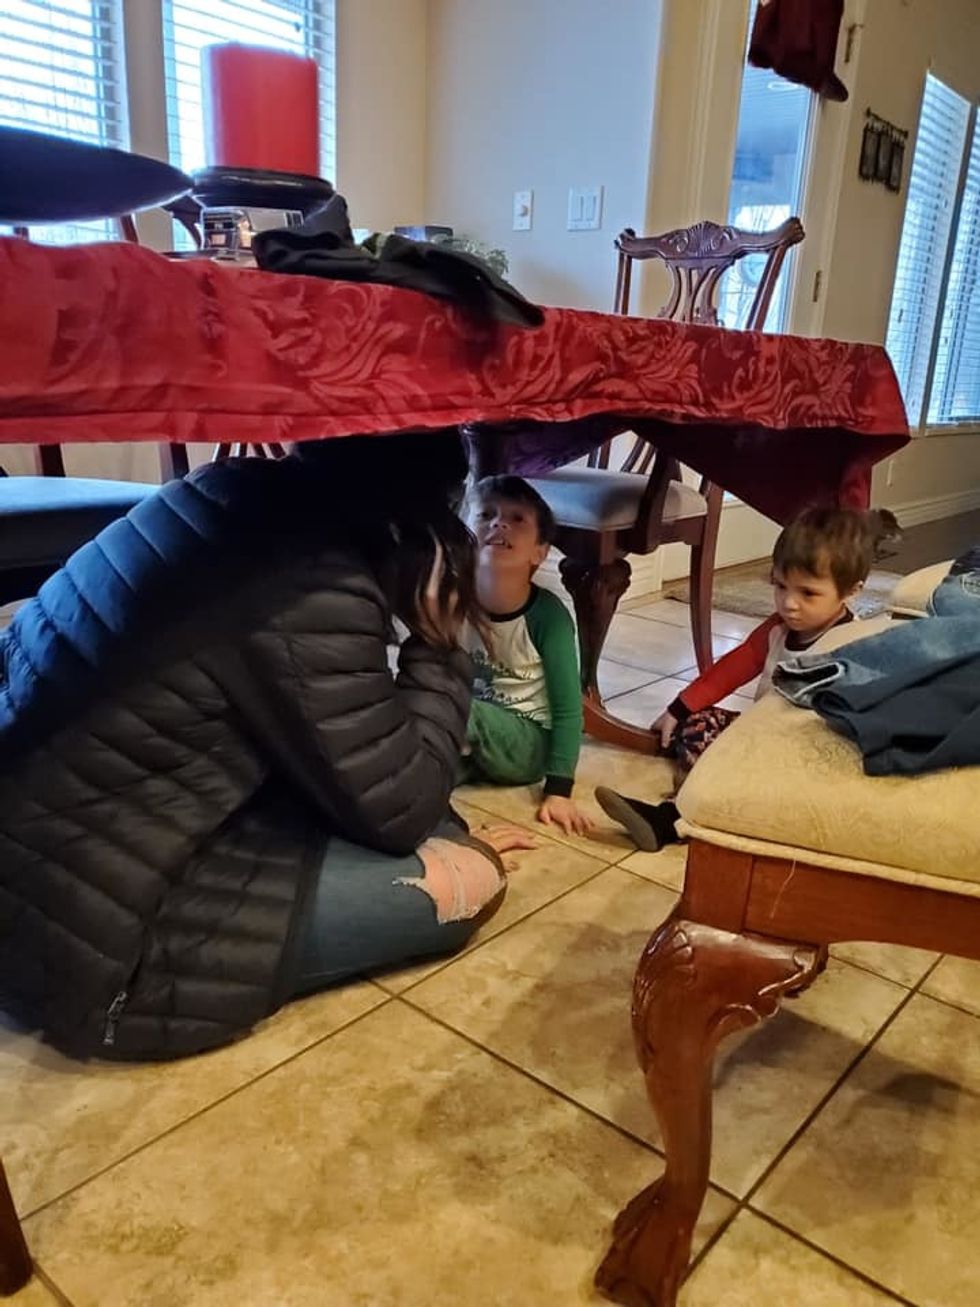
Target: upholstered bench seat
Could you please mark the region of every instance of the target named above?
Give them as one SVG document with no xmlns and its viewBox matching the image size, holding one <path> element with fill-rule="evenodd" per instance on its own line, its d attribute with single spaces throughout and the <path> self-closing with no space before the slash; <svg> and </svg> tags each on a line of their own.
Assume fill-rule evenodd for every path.
<svg viewBox="0 0 980 1307">
<path fill-rule="evenodd" d="M 861 756 L 853 743 L 831 731 L 816 713 L 798 708 L 771 693 L 735 722 L 702 757 L 677 796 L 685 834 L 706 842 L 762 855 L 784 857 L 905 882 L 980 894 L 980 768 L 963 768 L 916 777 L 868 777 L 863 772 Z"/>
<path fill-rule="evenodd" d="M 980 767 L 958 768 L 915 777 L 864 775 L 861 756 L 854 744 L 831 730 L 816 712 L 799 709 L 775 693 L 766 696 L 729 727 L 702 757 L 679 792 L 678 804 L 688 836 L 743 851 L 804 860 L 811 864 L 873 874 L 878 877 L 980 895 Z M 834 629 L 815 648 L 825 652 L 887 629 L 891 622 L 885 615 Z M 947 562 L 931 569 L 922 605 L 950 568 Z M 920 593 L 926 578 L 920 572 L 905 580 L 920 578 Z"/>
</svg>

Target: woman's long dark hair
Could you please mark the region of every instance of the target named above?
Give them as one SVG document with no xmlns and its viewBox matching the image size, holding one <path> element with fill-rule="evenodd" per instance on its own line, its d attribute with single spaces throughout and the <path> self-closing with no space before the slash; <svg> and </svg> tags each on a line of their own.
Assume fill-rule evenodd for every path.
<svg viewBox="0 0 980 1307">
<path fill-rule="evenodd" d="M 477 599 L 475 581 L 476 542 L 458 515 L 468 469 L 463 442 L 456 428 L 382 436 L 362 436 L 313 442 L 296 446 L 297 454 L 325 488 L 325 509 L 342 525 L 375 569 L 394 614 L 415 634 L 436 646 L 454 648 L 463 619 L 482 631 L 486 623 Z"/>
</svg>

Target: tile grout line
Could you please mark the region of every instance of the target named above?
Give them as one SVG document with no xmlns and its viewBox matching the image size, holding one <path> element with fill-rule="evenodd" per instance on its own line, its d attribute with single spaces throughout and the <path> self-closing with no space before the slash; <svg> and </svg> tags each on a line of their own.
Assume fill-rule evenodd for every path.
<svg viewBox="0 0 980 1307">
<path fill-rule="evenodd" d="M 915 989 L 928 972 L 932 970 L 933 964 L 929 964 L 920 981 L 908 982 L 896 979 L 894 975 L 887 975 L 883 972 L 876 970 L 870 964 L 863 962 L 831 952 L 830 956 L 835 960 L 843 963 L 855 969 L 897 985 L 906 990 L 911 990 Z M 861 943 L 865 941 L 849 941 Z"/>
<path fill-rule="evenodd" d="M 649 680 L 628 690 L 617 692 L 615 695 L 603 696 L 603 703 L 608 705 L 620 699 L 651 687 L 664 680 L 675 678 L 656 674 Z"/>
<path fill-rule="evenodd" d="M 447 957 L 424 976 L 420 977 L 398 991 L 384 989 L 383 985 L 377 985 L 392 997 L 400 998 L 422 984 L 440 974 L 455 964 L 476 953 L 491 943 L 502 938 L 516 927 L 524 924 L 547 908 L 560 901 L 578 889 L 587 885 L 607 871 L 618 865 L 614 863 L 606 863 L 579 882 L 569 887 L 553 898 L 535 908 L 530 909 L 527 914 L 519 918 L 478 942 Z"/>
<path fill-rule="evenodd" d="M 657 880 L 649 876 L 620 864 L 613 864 L 626 873 L 636 878 L 649 884 L 653 884 L 670 892 L 676 895 L 679 901 L 682 894 L 682 889 L 678 889 L 676 885 L 670 885 L 663 881 Z M 659 925 L 653 928 L 651 935 L 659 929 Z"/>
<path fill-rule="evenodd" d="M 856 1055 L 744 1195 L 737 1199 L 737 1208 L 692 1260 L 686 1274 L 690 1275 L 742 1210 L 747 1210 L 764 1217 L 762 1210 L 752 1206 L 752 1200 L 769 1177 L 813 1123 L 845 1081 L 861 1062 L 916 995 L 920 988 L 943 959 L 941 954 L 926 971 L 914 987 L 904 987 L 907 991 L 901 1001 L 868 1042 Z M 813 1243 L 815 1249 L 879 1288 L 884 1288 Z M 772 1223 L 811 1247 L 807 1239 L 773 1219 Z M 900 983 L 878 973 L 867 972 L 896 985 Z M 864 971 L 862 967 L 838 958 L 845 965 Z M 892 1291 L 885 1289 L 891 1296 L 896 1297 Z M 907 1307 L 918 1307 L 913 1302 Z M 897 1298 L 903 1304 L 908 1300 Z"/>
<path fill-rule="evenodd" d="M 46 1289 L 61 1307 L 74 1307 L 74 1304 L 39 1263 L 33 1260 L 33 1275 Z"/>
<path fill-rule="evenodd" d="M 35 1207 L 21 1214 L 20 1219 L 26 1222 L 105 1175 L 112 1170 L 234 1097 L 255 1085 L 338 1034 L 350 1028 L 390 1003 L 395 997 L 372 983 L 367 976 L 352 977 L 350 981 L 367 981 L 382 995 L 381 1001 L 323 1035 L 246 1081 L 213 1100 L 117 1158 Z M 300 997 L 313 999 L 315 992 Z"/>
<path fill-rule="evenodd" d="M 531 1082 L 551 1095 L 558 1098 L 630 1142 L 638 1145 L 662 1162 L 666 1159 L 658 1147 L 615 1122 L 551 1084 L 535 1073 L 510 1060 L 507 1056 L 481 1043 L 472 1036 L 451 1025 L 447 1021 L 399 994 L 397 1000 L 403 1002 L 406 1007 L 417 1015 L 429 1020 L 463 1041 L 479 1052 Z M 721 1190 L 726 1196 L 733 1197 L 726 1190 Z"/>
<path fill-rule="evenodd" d="M 387 990 L 370 975 L 365 973 L 358 977 L 351 977 L 352 983 L 359 980 L 369 984 L 382 996 L 381 1001 L 248 1080 L 237 1086 L 193 1112 L 86 1177 L 21 1215 L 23 1221 L 30 1219 L 99 1178 L 187 1124 L 237 1095 L 343 1031 L 348 1029 L 446 968 L 528 920 L 547 907 L 594 880 L 617 864 L 605 863 L 584 879 L 470 949 L 453 955 L 434 971 L 414 982 L 405 990 L 398 993 Z M 416 1005 L 412 1004 L 413 1011 L 423 1011 Z M 315 992 L 302 997 L 314 998 Z"/>
<path fill-rule="evenodd" d="M 807 1237 L 785 1225 L 777 1219 L 758 1209 L 742 1207 L 739 1211 L 748 1210 L 755 1216 L 839 1267 L 904 1307 L 921 1307 L 921 1306 L 843 1260 L 835 1254 L 817 1244 Z"/>
<path fill-rule="evenodd" d="M 917 987 L 906 991 L 897 1006 L 868 1041 L 851 1060 L 758 1178 L 750 1187 L 741 1201 L 741 1206 L 748 1206 L 775 1169 L 814 1122 L 843 1084 L 862 1062 L 916 995 Z"/>
<path fill-rule="evenodd" d="M 940 953 L 933 964 L 928 968 L 915 987 L 915 992 L 923 998 L 940 1004 L 953 1010 L 980 1020 L 980 1012 L 966 1007 L 956 1002 L 926 991 L 922 988 L 948 957 L 956 957 L 955 954 Z"/>
<path fill-rule="evenodd" d="M 618 845 L 600 845 L 597 841 L 595 851 L 583 848 L 576 844 L 568 843 L 553 835 L 547 834 L 540 823 L 528 822 L 494 813 L 468 798 L 462 797 L 461 802 L 490 819 L 490 823 L 515 825 L 561 850 L 566 851 L 577 852 L 596 861 L 601 861 L 606 866 L 617 865 L 624 858 L 631 856 L 638 850 L 634 847 L 621 849 Z M 514 851 L 518 857 L 522 850 Z M 577 837 L 585 842 L 584 837 Z"/>
</svg>

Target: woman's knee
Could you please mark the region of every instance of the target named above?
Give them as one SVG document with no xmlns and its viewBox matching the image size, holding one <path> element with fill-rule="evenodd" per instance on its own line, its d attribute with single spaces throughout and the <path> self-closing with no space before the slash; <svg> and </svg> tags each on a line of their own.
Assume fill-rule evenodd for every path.
<svg viewBox="0 0 980 1307">
<path fill-rule="evenodd" d="M 422 875 L 413 877 L 400 877 L 397 883 L 415 888 L 427 894 L 431 900 L 440 926 L 486 919 L 489 910 L 495 911 L 506 891 L 506 881 L 503 871 L 488 854 L 470 844 L 436 836 L 429 839 L 417 851 L 422 864 Z"/>
</svg>

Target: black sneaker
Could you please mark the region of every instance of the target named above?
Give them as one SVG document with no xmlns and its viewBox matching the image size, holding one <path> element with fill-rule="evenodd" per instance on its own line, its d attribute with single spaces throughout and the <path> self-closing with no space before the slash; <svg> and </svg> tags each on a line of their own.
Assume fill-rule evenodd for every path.
<svg viewBox="0 0 980 1307">
<path fill-rule="evenodd" d="M 676 806 L 669 801 L 654 805 L 630 799 L 606 787 L 600 786 L 594 790 L 596 801 L 607 815 L 625 829 L 640 850 L 650 852 L 658 852 L 665 844 L 678 842 L 674 824 L 678 816 Z"/>
</svg>

